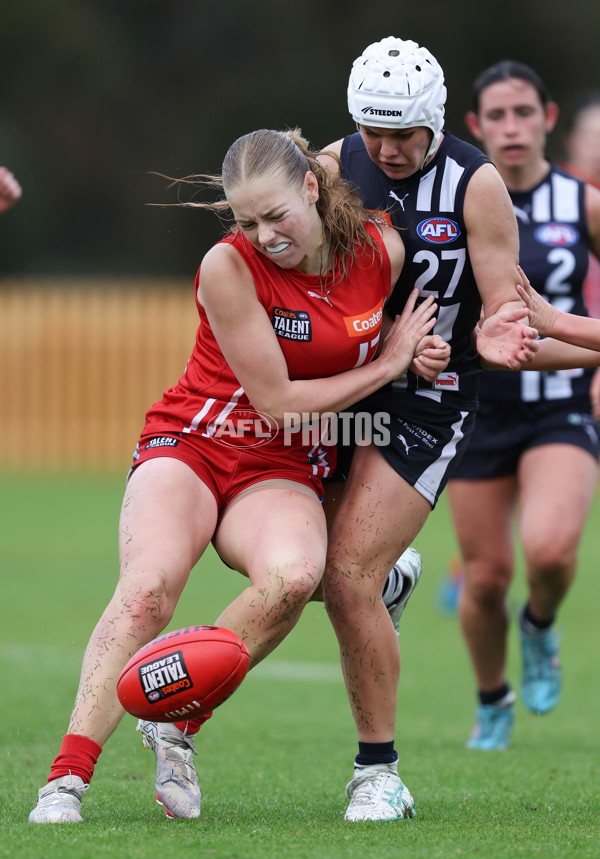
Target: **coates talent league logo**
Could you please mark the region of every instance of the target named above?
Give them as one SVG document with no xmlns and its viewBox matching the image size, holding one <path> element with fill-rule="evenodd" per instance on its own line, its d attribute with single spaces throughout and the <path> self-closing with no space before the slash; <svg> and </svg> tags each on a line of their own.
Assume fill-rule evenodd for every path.
<svg viewBox="0 0 600 859">
<path fill-rule="evenodd" d="M 193 686 L 181 651 L 177 651 L 139 666 L 138 673 L 140 684 L 146 699 L 151 703 L 161 700 Z"/>
<path fill-rule="evenodd" d="M 417 227 L 417 232 L 420 237 L 429 243 L 442 244 L 453 242 L 461 235 L 460 230 L 457 223 L 447 218 L 441 217 L 432 217 L 420 222 Z"/>
</svg>

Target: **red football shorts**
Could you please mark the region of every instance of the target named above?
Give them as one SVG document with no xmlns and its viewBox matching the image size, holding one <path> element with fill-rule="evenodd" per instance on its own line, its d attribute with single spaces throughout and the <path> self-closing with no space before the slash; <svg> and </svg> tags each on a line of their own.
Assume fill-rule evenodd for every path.
<svg viewBox="0 0 600 859">
<path fill-rule="evenodd" d="M 212 492 L 217 502 L 219 517 L 238 494 L 249 487 L 262 481 L 281 479 L 298 483 L 310 489 L 322 500 L 324 492 L 320 478 L 310 473 L 311 466 L 307 463 L 305 470 L 285 456 L 286 450 L 275 449 L 269 450 L 269 444 L 257 449 L 226 446 L 198 434 L 160 433 L 142 433 L 137 445 L 132 471 L 145 461 L 166 456 L 177 459 L 187 464 Z"/>
</svg>

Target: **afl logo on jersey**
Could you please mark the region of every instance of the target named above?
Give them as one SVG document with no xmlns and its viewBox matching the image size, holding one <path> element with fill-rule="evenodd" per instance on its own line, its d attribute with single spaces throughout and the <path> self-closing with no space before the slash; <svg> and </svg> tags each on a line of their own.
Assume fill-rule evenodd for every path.
<svg viewBox="0 0 600 859">
<path fill-rule="evenodd" d="M 421 221 L 417 227 L 417 233 L 421 238 L 430 243 L 441 244 L 449 243 L 455 241 L 461 234 L 458 224 L 449 219 L 441 217 L 434 217 Z"/>
<path fill-rule="evenodd" d="M 567 224 L 561 223 L 550 222 L 537 227 L 533 235 L 537 241 L 545 245 L 550 246 L 568 247 L 577 243 L 579 239 L 579 232 L 572 226 Z"/>
</svg>

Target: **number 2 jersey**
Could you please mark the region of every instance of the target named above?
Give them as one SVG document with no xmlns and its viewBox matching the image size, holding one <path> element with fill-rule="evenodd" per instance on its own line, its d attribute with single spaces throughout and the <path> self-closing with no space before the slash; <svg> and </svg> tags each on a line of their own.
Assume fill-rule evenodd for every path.
<svg viewBox="0 0 600 859">
<path fill-rule="evenodd" d="M 535 289 L 548 301 L 562 311 L 588 316 L 583 294 L 585 277 L 587 272 L 590 243 L 584 205 L 585 183 L 553 164 L 548 174 L 534 189 L 524 192 L 509 191 L 518 223 L 520 244 L 520 264 Z M 480 385 L 480 401 L 519 400 L 525 403 L 547 403 L 570 400 L 575 408 L 590 411 L 589 392 L 590 379 L 594 372 L 593 368 L 552 372 L 525 370 L 516 373 L 508 371 L 487 371 L 482 374 Z"/>
<path fill-rule="evenodd" d="M 469 259 L 463 209 L 468 182 L 478 168 L 489 160 L 480 150 L 446 131 L 435 155 L 424 169 L 403 180 L 392 180 L 373 162 L 366 150 L 360 133 L 349 135 L 343 141 L 340 156 L 344 178 L 359 189 L 366 209 L 385 211 L 403 239 L 406 251 L 404 266 L 387 308 L 392 315 L 401 311 L 411 290 L 417 286 L 422 299 L 433 294 L 438 307 L 435 331 L 451 344 L 450 364 L 434 383 L 427 383 L 410 372 L 393 384 L 393 390 L 410 398 L 421 397 L 461 409 L 475 410 L 481 363 L 472 342 L 471 334 L 480 317 L 481 301 Z"/>
<path fill-rule="evenodd" d="M 267 312 L 286 362 L 290 380 L 329 377 L 362 365 L 374 357 L 380 336 L 383 307 L 391 289 L 391 272 L 390 261 L 378 228 L 371 222 L 366 227 L 382 254 L 374 253 L 370 246 L 360 247 L 346 279 L 340 279 L 339 271 L 325 279 L 293 269 L 284 271 L 271 260 L 256 251 L 240 231 L 223 239 L 241 255 L 253 278 L 258 299 Z M 209 323 L 206 313 L 197 296 L 199 271 L 195 283 L 197 308 L 200 320 L 194 348 L 179 383 L 165 391 L 162 399 L 151 406 L 146 415 L 144 434 L 189 433 L 208 439 L 210 444 L 218 444 L 219 428 L 239 410 L 246 412 L 254 407 L 224 358 Z M 253 447 L 253 438 L 246 436 L 239 440 L 241 445 L 249 444 L 256 455 L 300 465 L 318 478 L 327 477 L 335 466 L 335 445 L 323 445 L 312 435 L 299 432 L 286 435 L 280 430 L 268 443 Z"/>
</svg>

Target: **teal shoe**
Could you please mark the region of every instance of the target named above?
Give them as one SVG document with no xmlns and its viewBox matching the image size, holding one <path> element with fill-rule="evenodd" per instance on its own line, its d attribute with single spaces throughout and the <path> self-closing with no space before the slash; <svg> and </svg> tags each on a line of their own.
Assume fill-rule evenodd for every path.
<svg viewBox="0 0 600 859">
<path fill-rule="evenodd" d="M 514 703 L 516 699 L 515 692 L 510 691 L 502 700 L 501 704 L 480 705 L 477 710 L 475 727 L 466 743 L 466 749 L 493 750 L 503 750 L 507 749 L 514 722 Z"/>
<path fill-rule="evenodd" d="M 558 638 L 552 627 L 538 632 L 525 631 L 521 622 L 520 629 L 520 636 L 522 652 L 522 679 L 521 692 L 524 703 L 529 710 L 537 714 L 543 714 L 552 710 L 556 705 L 560 697 L 562 680 L 559 656 Z"/>
</svg>

